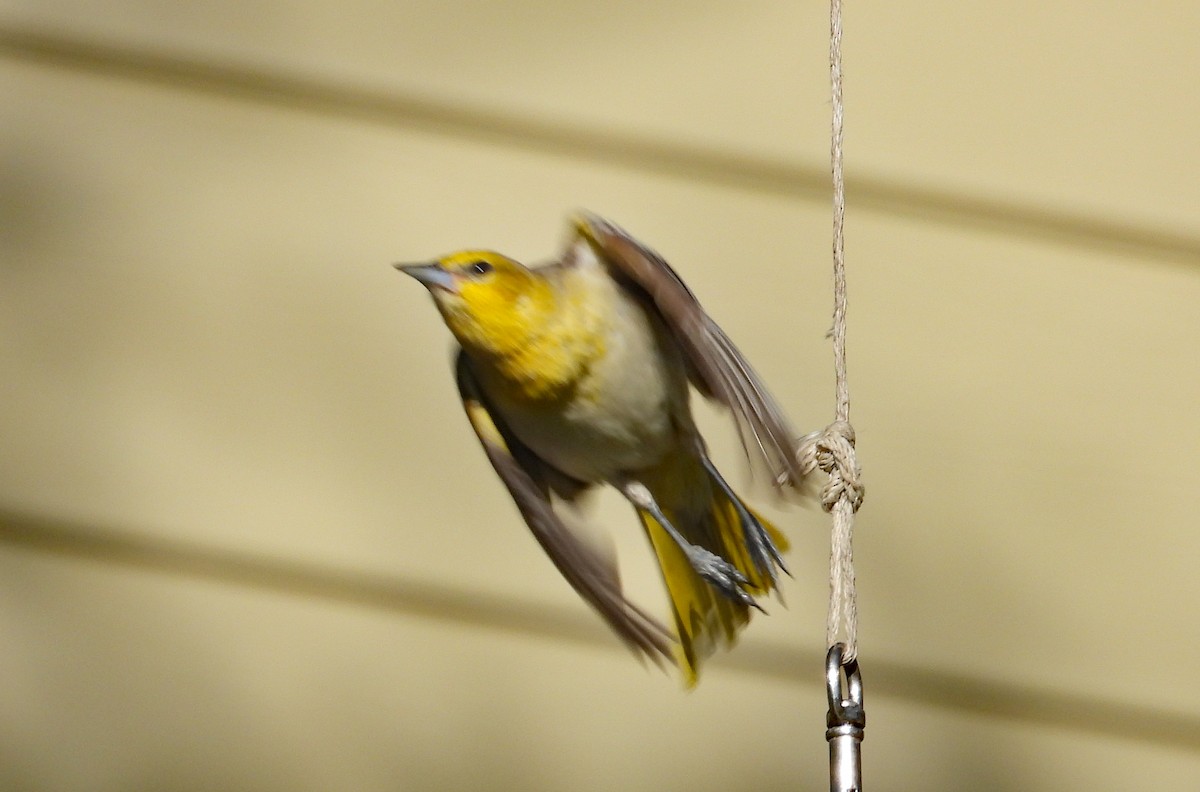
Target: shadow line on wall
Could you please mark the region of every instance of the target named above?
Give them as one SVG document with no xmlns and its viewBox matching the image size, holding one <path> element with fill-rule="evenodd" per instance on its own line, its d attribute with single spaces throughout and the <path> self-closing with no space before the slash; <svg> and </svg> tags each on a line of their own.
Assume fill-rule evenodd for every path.
<svg viewBox="0 0 1200 792">
<path fill-rule="evenodd" d="M 809 166 L 730 150 L 699 147 L 620 131 L 552 122 L 425 98 L 302 77 L 243 64 L 221 62 L 132 46 L 107 44 L 28 28 L 0 26 L 0 56 L 45 66 L 217 95 L 299 111 L 352 119 L 595 162 L 617 167 L 826 204 L 831 200 L 830 178 L 826 166 Z M 847 190 L 852 207 L 910 219 L 1103 251 L 1137 259 L 1200 266 L 1200 236 L 1109 217 L 1084 214 L 861 176 L 847 179 Z"/>
<path fill-rule="evenodd" d="M 139 572 L 178 576 L 294 596 L 315 598 L 459 625 L 464 628 L 492 630 L 581 644 L 597 649 L 621 651 L 622 647 L 583 606 L 557 606 L 491 591 L 481 591 L 437 582 L 414 580 L 187 543 L 0 509 L 0 544 L 12 550 L 57 556 L 80 562 L 108 564 Z M 1123 702 L 1107 701 L 1066 692 L 1020 685 L 875 658 L 864 658 L 864 685 L 869 698 L 890 697 L 919 704 L 1185 750 L 1200 754 L 1200 716 Z M 735 672 L 773 678 L 789 684 L 821 685 L 825 651 L 750 642 L 711 664 Z"/>
</svg>

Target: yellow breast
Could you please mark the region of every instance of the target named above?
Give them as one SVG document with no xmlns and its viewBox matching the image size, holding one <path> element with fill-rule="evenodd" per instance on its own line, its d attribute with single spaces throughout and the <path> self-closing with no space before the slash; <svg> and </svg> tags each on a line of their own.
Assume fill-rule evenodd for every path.
<svg viewBox="0 0 1200 792">
<path fill-rule="evenodd" d="M 447 322 L 468 353 L 501 376 L 494 383 L 512 397 L 535 401 L 560 401 L 571 396 L 606 349 L 606 338 L 612 327 L 610 287 L 573 271 L 555 273 L 553 280 L 539 273 L 529 273 L 532 278 L 464 286 L 461 297 L 466 310 L 447 317 Z"/>
<path fill-rule="evenodd" d="M 550 333 L 528 338 L 528 344 L 517 353 L 482 367 L 481 382 L 503 419 L 525 444 L 560 469 L 583 481 L 607 480 L 617 473 L 652 466 L 677 443 L 677 427 L 687 422 L 687 383 L 680 358 L 640 303 L 622 290 L 603 270 L 583 268 L 566 272 L 562 291 L 565 309 Z"/>
</svg>

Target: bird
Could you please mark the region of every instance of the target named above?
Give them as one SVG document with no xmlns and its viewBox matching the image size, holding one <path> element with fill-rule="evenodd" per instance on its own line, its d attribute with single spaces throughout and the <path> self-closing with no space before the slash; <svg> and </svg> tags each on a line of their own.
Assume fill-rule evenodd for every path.
<svg viewBox="0 0 1200 792">
<path fill-rule="evenodd" d="M 612 222 L 586 211 L 572 216 L 568 243 L 557 261 L 531 268 L 490 249 L 466 249 L 423 263 L 393 265 L 425 286 L 456 342 L 454 373 L 465 413 L 487 456 L 533 535 L 565 579 L 635 653 L 662 665 L 677 665 L 687 688 L 697 683 L 702 662 L 721 648 L 732 647 L 764 595 L 777 592 L 788 542 L 781 532 L 733 491 L 712 462 L 689 405 L 691 388 L 732 412 L 746 455 L 764 464 L 777 485 L 801 490 L 804 473 L 796 457 L 797 437 L 782 410 L 741 352 L 705 311 L 675 270 L 660 255 Z M 615 488 L 632 506 L 655 554 L 671 608 L 673 630 L 623 595 L 615 560 L 587 540 L 564 513 L 588 491 L 606 485 Z"/>
</svg>

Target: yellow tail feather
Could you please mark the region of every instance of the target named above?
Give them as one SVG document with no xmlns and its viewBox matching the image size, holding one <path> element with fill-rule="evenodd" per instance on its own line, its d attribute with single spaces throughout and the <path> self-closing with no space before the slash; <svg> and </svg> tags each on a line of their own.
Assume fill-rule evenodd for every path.
<svg viewBox="0 0 1200 792">
<path fill-rule="evenodd" d="M 688 688 L 697 683 L 700 664 L 720 646 L 727 648 L 735 644 L 738 632 L 751 620 L 749 607 L 722 594 L 695 572 L 684 553 L 653 516 L 643 512 L 640 516 L 657 556 L 674 613 L 678 637 L 677 658 Z M 666 507 L 660 502 L 666 517 L 689 541 L 717 554 L 735 566 L 749 581 L 744 587 L 748 593 L 757 596 L 769 594 L 775 587 L 770 577 L 755 566 L 745 541 L 745 528 L 735 505 L 719 487 L 705 480 L 709 494 L 706 506 L 690 519 L 685 511 Z M 782 553 L 789 544 L 779 530 L 743 503 L 742 506 L 760 522 Z"/>
</svg>

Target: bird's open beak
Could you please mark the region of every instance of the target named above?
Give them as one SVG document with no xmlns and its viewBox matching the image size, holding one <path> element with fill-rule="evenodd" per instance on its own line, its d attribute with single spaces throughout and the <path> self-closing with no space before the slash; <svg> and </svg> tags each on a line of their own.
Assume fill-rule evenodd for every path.
<svg viewBox="0 0 1200 792">
<path fill-rule="evenodd" d="M 457 292 L 457 286 L 454 277 L 438 263 L 420 264 L 398 264 L 394 265 L 396 269 L 409 275 L 430 289 L 438 288 L 446 291 Z"/>
</svg>

